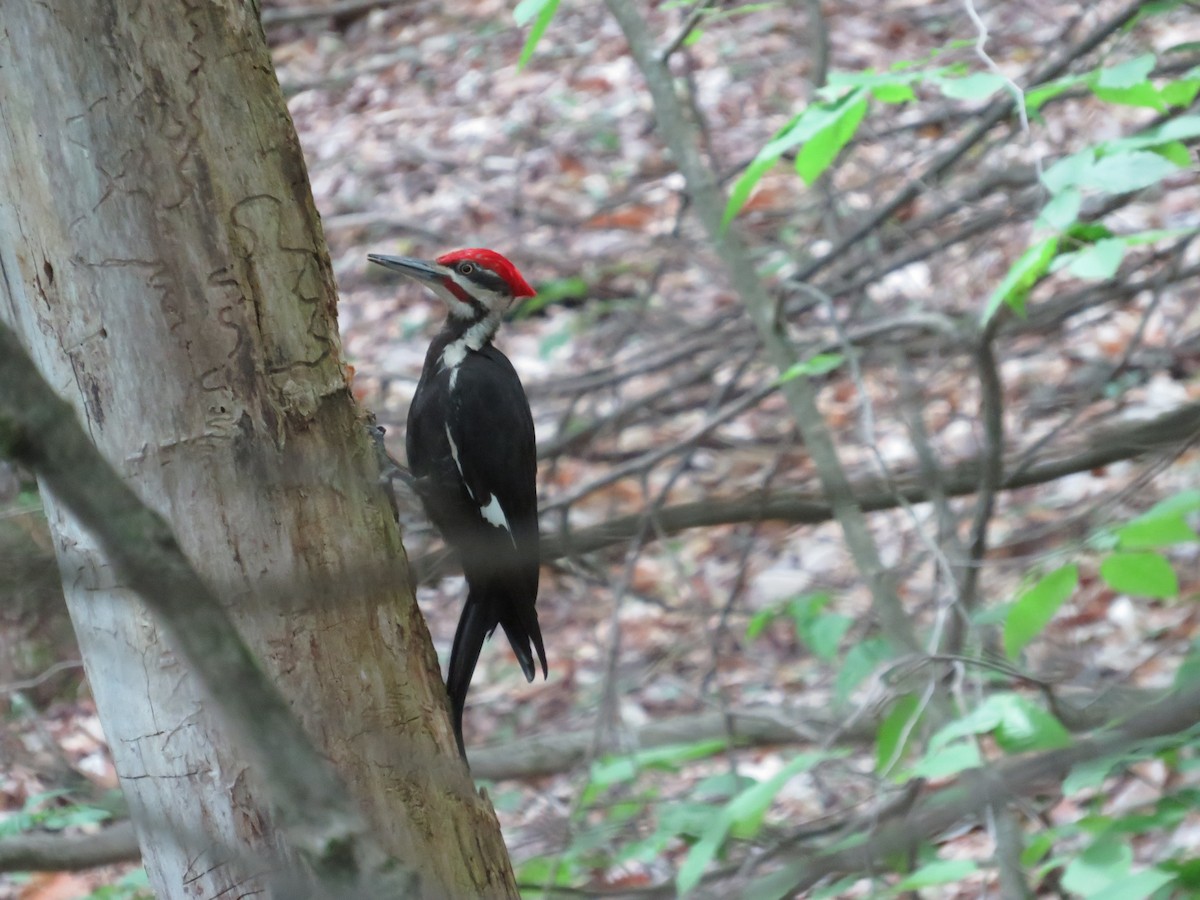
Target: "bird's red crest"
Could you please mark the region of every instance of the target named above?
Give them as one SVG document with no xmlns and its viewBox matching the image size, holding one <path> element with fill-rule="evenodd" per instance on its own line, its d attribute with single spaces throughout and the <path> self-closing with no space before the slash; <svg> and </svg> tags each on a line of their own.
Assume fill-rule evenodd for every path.
<svg viewBox="0 0 1200 900">
<path fill-rule="evenodd" d="M 446 253 L 436 259 L 437 264 L 449 267 L 465 260 L 476 263 L 482 267 L 492 270 L 508 283 L 514 298 L 533 297 L 536 293 L 520 273 L 512 262 L 502 255 L 489 249 L 481 248 L 467 248 Z"/>
</svg>

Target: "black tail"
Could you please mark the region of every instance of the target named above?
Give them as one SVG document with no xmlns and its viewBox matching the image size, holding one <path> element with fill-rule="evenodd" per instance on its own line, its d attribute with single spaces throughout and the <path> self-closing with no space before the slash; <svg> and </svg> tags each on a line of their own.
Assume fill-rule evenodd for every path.
<svg viewBox="0 0 1200 900">
<path fill-rule="evenodd" d="M 484 642 L 498 624 L 493 614 L 489 615 L 488 604 L 479 602 L 476 590 L 470 590 L 458 623 L 453 643 L 446 684 L 451 703 L 454 730 L 460 754 L 465 761 L 466 755 L 462 726 L 466 699 L 472 677 Z"/>
<path fill-rule="evenodd" d="M 459 620 L 452 647 L 446 684 L 451 704 L 454 730 L 460 753 L 466 759 L 465 746 L 462 727 L 467 694 L 484 641 L 492 634 L 498 624 L 502 626 L 527 680 L 532 682 L 536 673 L 531 644 L 536 650 L 544 677 L 549 675 L 542 636 L 533 603 L 515 605 L 509 602 L 505 591 L 494 588 L 469 587 L 468 596 Z"/>
</svg>

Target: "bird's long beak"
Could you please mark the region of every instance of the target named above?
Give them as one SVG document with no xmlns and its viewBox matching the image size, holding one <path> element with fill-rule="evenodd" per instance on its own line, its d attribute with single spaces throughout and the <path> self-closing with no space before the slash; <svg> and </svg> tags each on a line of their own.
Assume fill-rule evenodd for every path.
<svg viewBox="0 0 1200 900">
<path fill-rule="evenodd" d="M 368 254 L 369 261 L 399 272 L 421 282 L 427 283 L 438 282 L 445 276 L 445 270 L 437 264 L 422 259 L 376 254 Z"/>
</svg>

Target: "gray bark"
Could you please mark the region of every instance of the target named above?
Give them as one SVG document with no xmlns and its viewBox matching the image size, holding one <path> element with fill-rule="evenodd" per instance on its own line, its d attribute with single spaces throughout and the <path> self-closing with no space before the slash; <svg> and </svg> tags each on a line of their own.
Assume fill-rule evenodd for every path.
<svg viewBox="0 0 1200 900">
<path fill-rule="evenodd" d="M 386 852 L 420 872 L 424 897 L 514 895 L 512 875 L 492 809 L 476 792 L 454 750 L 436 660 L 411 594 L 401 545 L 385 499 L 370 475 L 374 465 L 340 358 L 332 277 L 302 158 L 252 5 L 210 2 L 163 4 L 113 0 L 84 4 L 54 2 L 5 4 L 0 51 L 0 316 L 14 328 L 47 380 L 72 404 L 97 447 L 147 505 L 167 519 L 187 557 L 220 596 L 241 633 L 327 760 L 335 766 Z M 231 740 L 219 709 L 87 531 L 50 497 L 47 506 L 67 599 L 103 724 L 136 823 L 145 862 L 158 897 L 272 896 L 270 871 L 292 852 L 276 829 L 262 768 Z"/>
</svg>

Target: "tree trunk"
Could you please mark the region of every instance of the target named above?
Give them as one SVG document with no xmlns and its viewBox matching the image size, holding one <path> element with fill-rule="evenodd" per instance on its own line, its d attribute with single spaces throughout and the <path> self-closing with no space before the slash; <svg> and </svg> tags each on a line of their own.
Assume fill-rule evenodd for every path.
<svg viewBox="0 0 1200 900">
<path fill-rule="evenodd" d="M 512 873 L 491 806 L 477 794 L 454 749 L 436 659 L 408 584 L 407 567 L 388 505 L 372 476 L 376 466 L 340 360 L 333 281 L 298 142 L 281 96 L 253 3 L 50 2 L 5 4 L 0 29 L 0 278 L 0 315 L 16 329 L 48 380 L 70 400 L 98 446 L 146 503 L 170 520 L 185 554 L 226 600 L 239 629 L 358 801 L 386 851 L 420 871 L 427 897 L 514 896 Z M 118 583 L 91 539 L 48 497 L 47 506 L 68 602 L 101 718 L 138 830 L 145 863 L 159 898 L 273 896 L 264 856 L 288 850 L 274 830 L 260 775 L 228 740 L 219 715 L 131 592 Z"/>
</svg>

